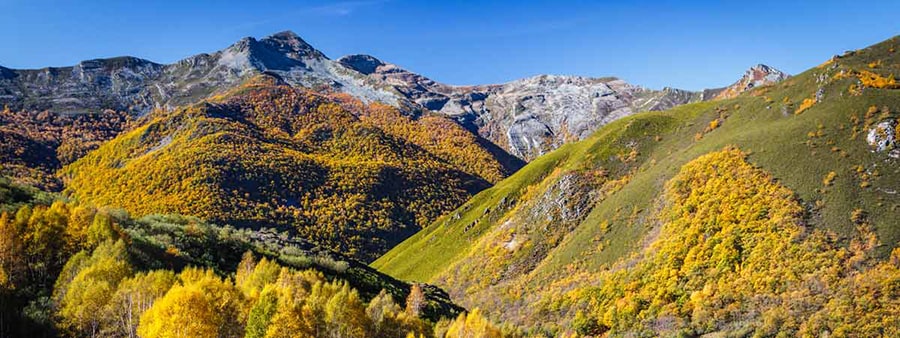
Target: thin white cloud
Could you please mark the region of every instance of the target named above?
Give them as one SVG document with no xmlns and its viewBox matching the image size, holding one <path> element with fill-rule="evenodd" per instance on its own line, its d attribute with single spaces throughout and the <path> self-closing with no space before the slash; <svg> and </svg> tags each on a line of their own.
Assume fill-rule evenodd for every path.
<svg viewBox="0 0 900 338">
<path fill-rule="evenodd" d="M 348 16 L 361 9 L 367 7 L 377 6 L 388 2 L 390 0 L 363 0 L 361 1 L 346 1 L 334 3 L 312 6 L 296 9 L 280 15 L 270 16 L 260 20 L 250 21 L 233 26 L 231 30 L 243 30 L 263 25 L 265 25 L 300 16 Z"/>
<path fill-rule="evenodd" d="M 315 14 L 326 15 L 345 16 L 351 14 L 360 8 L 383 4 L 387 0 L 372 0 L 368 1 L 348 1 L 312 7 L 303 10 L 308 14 Z"/>
</svg>

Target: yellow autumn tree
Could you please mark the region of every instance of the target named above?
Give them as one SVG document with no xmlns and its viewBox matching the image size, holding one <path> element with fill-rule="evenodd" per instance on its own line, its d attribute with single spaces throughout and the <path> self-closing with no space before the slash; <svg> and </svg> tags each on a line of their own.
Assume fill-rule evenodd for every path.
<svg viewBox="0 0 900 338">
<path fill-rule="evenodd" d="M 22 235 L 23 229 L 12 219 L 8 213 L 4 212 L 0 215 L 0 287 L 8 289 L 15 289 L 20 280 L 25 278 L 23 274 L 26 268 L 26 263 L 22 254 L 23 250 Z"/>
<path fill-rule="evenodd" d="M 255 304 L 250 310 L 247 325 L 245 332 L 245 338 L 263 338 L 267 336 L 272 319 L 278 310 L 278 291 L 276 285 L 267 285 L 260 294 Z"/>
<path fill-rule="evenodd" d="M 424 321 L 417 317 L 413 316 L 394 302 L 393 297 L 383 289 L 376 297 L 371 300 L 366 308 L 366 313 L 372 323 L 371 333 L 370 336 L 378 338 L 399 337 L 406 335 L 419 336 L 431 336 L 431 327 Z"/>
<path fill-rule="evenodd" d="M 189 287 L 177 285 L 167 292 L 167 294 L 142 315 L 140 324 L 137 330 L 139 337 L 197 337 L 219 337 L 219 328 L 222 324 L 222 319 L 211 299 L 201 290 L 195 287 Z"/>
<path fill-rule="evenodd" d="M 181 283 L 174 286 L 148 310 L 141 316 L 137 331 L 138 335 L 144 337 L 243 337 L 242 295 L 229 279 L 220 279 L 212 270 L 189 268 L 180 274 Z"/>
<path fill-rule="evenodd" d="M 421 286 L 417 283 L 413 283 L 410 289 L 410 292 L 407 298 L 406 307 L 406 312 L 410 315 L 414 317 L 420 316 L 425 306 L 427 301 L 425 295 Z"/>
<path fill-rule="evenodd" d="M 318 337 L 320 332 L 325 331 L 317 322 L 317 318 L 321 318 L 307 301 L 312 286 L 321 284 L 324 278 L 321 274 L 317 274 L 310 271 L 298 272 L 283 270 L 280 275 L 277 284 L 267 286 L 260 300 L 261 305 L 269 306 L 262 302 L 276 302 L 274 312 L 266 315 L 267 319 L 261 315 L 253 316 L 254 321 L 253 326 L 254 330 L 265 331 L 265 337 L 279 338 L 298 337 Z M 260 319 L 266 320 L 265 330 L 255 328 Z"/>
<path fill-rule="evenodd" d="M 139 273 L 133 277 L 122 280 L 106 306 L 102 315 L 110 321 L 110 328 L 116 335 L 132 338 L 137 337 L 137 329 L 140 317 L 145 312 L 153 305 L 155 301 L 165 295 L 176 281 L 176 276 L 172 271 L 164 270 L 156 270 L 144 273 Z"/>
<path fill-rule="evenodd" d="M 257 299 L 265 286 L 277 282 L 283 267 L 276 263 L 265 258 L 263 258 L 257 262 L 249 250 L 243 257 L 239 264 L 235 277 L 235 282 L 237 286 L 252 303 Z"/>
<path fill-rule="evenodd" d="M 449 326 L 444 337 L 449 338 L 498 338 L 503 337 L 503 332 L 483 316 L 480 310 L 477 308 L 469 313 L 460 314 Z"/>
<path fill-rule="evenodd" d="M 110 295 L 114 293 L 120 281 L 131 274 L 131 267 L 128 261 L 127 254 L 124 242 L 120 240 L 114 243 L 109 240 L 98 246 L 90 258 L 76 264 L 80 268 L 66 287 L 63 295 L 58 296 L 61 300 L 59 314 L 61 318 L 61 325 L 65 330 L 74 334 L 93 337 L 101 334 L 107 326 L 109 319 L 101 314 L 110 300 Z M 56 283 L 61 285 L 66 283 Z"/>
<path fill-rule="evenodd" d="M 357 292 L 344 281 L 327 282 L 320 275 L 309 272 L 283 271 L 278 282 L 274 285 L 277 291 L 277 308 L 268 323 L 265 337 L 366 337 L 371 328 L 371 322 L 366 315 L 365 308 Z M 264 297 L 260 300 L 271 301 Z M 267 288 L 264 293 L 270 292 Z"/>
<path fill-rule="evenodd" d="M 342 281 L 337 283 L 332 283 L 336 289 L 334 293 L 328 298 L 324 305 L 325 333 L 330 337 L 362 338 L 366 337 L 370 325 L 367 317 L 365 313 L 365 308 L 356 290 L 352 289 L 347 282 Z M 324 298 L 317 298 L 316 291 L 316 287 L 311 294 L 311 300 L 324 300 Z"/>
</svg>

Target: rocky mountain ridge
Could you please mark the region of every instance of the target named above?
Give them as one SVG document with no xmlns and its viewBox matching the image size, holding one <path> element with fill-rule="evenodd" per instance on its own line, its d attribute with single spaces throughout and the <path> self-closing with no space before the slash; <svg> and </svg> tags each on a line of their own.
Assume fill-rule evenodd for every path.
<svg viewBox="0 0 900 338">
<path fill-rule="evenodd" d="M 662 111 L 683 104 L 717 99 L 725 90 L 738 94 L 755 86 L 770 84 L 785 79 L 786 75 L 771 67 L 760 65 L 751 68 L 744 77 L 731 87 L 693 91 L 671 88 L 656 90 L 630 84 L 615 77 L 595 78 L 578 76 L 540 75 L 501 84 L 466 86 L 455 86 L 440 83 L 369 55 L 349 55 L 337 60 L 343 65 L 367 76 L 372 82 L 391 87 L 406 98 L 425 108 L 454 118 L 468 129 L 493 142 L 519 158 L 529 161 L 566 143 L 583 139 L 601 126 L 614 120 L 641 111 Z"/>
<path fill-rule="evenodd" d="M 253 76 L 264 74 L 276 76 L 288 84 L 320 91 L 346 93 L 365 102 L 377 101 L 397 107 L 406 114 L 416 116 L 428 111 L 434 111 L 452 118 L 467 129 L 493 143 L 519 159 L 529 161 L 568 142 L 582 139 L 604 124 L 639 111 L 665 110 L 681 104 L 734 96 L 747 89 L 776 82 L 787 77 L 784 73 L 762 64 L 752 68 L 732 87 L 696 92 L 671 88 L 656 90 L 634 85 L 613 77 L 601 78 L 553 75 L 539 75 L 502 84 L 463 86 L 447 85 L 368 55 L 349 55 L 333 61 L 291 31 L 285 31 L 260 39 L 247 37 L 220 51 L 200 54 L 166 65 L 132 57 L 89 60 L 70 67 L 17 70 L 0 67 L 0 104 L 16 110 L 46 110 L 59 113 L 99 112 L 108 109 L 142 115 L 154 109 L 173 109 L 234 88 Z"/>
<path fill-rule="evenodd" d="M 380 101 L 397 105 L 395 96 L 383 90 L 363 84 L 361 75 L 342 67 L 308 44 L 293 32 L 285 31 L 258 40 L 251 37 L 244 38 L 224 49 L 210 54 L 203 53 L 166 65 L 132 57 L 89 60 L 70 67 L 51 67 L 33 70 L 14 70 L 4 68 L 0 73 L 0 103 L 16 110 L 47 110 L 59 113 L 84 113 L 111 109 L 140 115 L 159 108 L 167 109 L 196 102 L 215 93 L 234 88 L 253 76 L 265 73 L 276 76 L 292 85 L 316 89 L 325 88 L 347 93 L 369 101 Z"/>
</svg>

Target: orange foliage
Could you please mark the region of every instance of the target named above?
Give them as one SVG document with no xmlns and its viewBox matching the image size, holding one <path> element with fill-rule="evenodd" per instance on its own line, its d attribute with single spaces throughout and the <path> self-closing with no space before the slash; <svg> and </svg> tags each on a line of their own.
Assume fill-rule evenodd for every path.
<svg viewBox="0 0 900 338">
<path fill-rule="evenodd" d="M 892 73 L 889 77 L 884 77 L 878 74 L 864 70 L 859 72 L 858 77 L 862 83 L 864 87 L 877 88 L 892 89 L 896 89 L 900 88 L 895 79 Z"/>
<path fill-rule="evenodd" d="M 799 107 L 795 110 L 795 114 L 801 114 L 810 108 L 814 105 L 815 105 L 816 101 L 814 98 L 807 98 L 802 101 L 802 102 Z"/>
</svg>

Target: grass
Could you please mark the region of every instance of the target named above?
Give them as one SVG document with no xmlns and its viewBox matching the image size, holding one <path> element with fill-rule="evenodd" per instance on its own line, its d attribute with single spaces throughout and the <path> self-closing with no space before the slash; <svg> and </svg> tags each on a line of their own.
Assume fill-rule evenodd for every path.
<svg viewBox="0 0 900 338">
<path fill-rule="evenodd" d="M 448 266 L 441 264 L 428 264 L 424 262 L 450 262 L 464 254 L 479 237 L 491 229 L 494 223 L 489 220 L 505 210 L 496 210 L 502 200 L 513 201 L 523 194 L 526 188 L 540 182 L 554 167 L 567 158 L 574 146 L 566 145 L 552 153 L 537 159 L 494 187 L 477 194 L 457 210 L 438 219 L 430 226 L 417 233 L 372 263 L 372 267 L 391 267 L 385 272 L 399 276 L 411 281 L 427 281 Z M 443 238 L 458 238 L 460 241 L 447 241 Z M 476 225 L 465 231 L 466 226 L 472 224 Z M 409 259 L 407 255 L 414 255 L 416 259 Z"/>
<path fill-rule="evenodd" d="M 470 266 L 505 266 L 501 264 L 476 264 L 488 257 L 473 248 L 493 237 L 513 212 L 528 212 L 519 207 L 528 201 L 516 199 L 516 205 L 497 210 L 496 206 L 504 196 L 537 196 L 561 175 L 550 175 L 555 171 L 567 172 L 604 167 L 613 179 L 629 175 L 628 183 L 613 193 L 598 200 L 589 214 L 529 272 L 496 281 L 490 285 L 440 285 L 463 299 L 462 304 L 468 306 L 488 305 L 491 295 L 520 294 L 522 286 L 536 294 L 564 276 L 580 271 L 597 271 L 623 260 L 637 250 L 657 226 L 654 216 L 662 186 L 684 164 L 704 154 L 734 146 L 750 154 L 748 161 L 768 172 L 795 193 L 806 209 L 805 221 L 808 226 L 829 231 L 845 241 L 857 232 L 849 217 L 854 209 L 866 210 L 881 243 L 875 252 L 885 258 L 900 240 L 900 197 L 892 193 L 900 179 L 900 164 L 883 153 L 873 153 L 865 140 L 865 114 L 871 105 L 883 110 L 868 122 L 875 124 L 885 116 L 896 119 L 900 116 L 900 90 L 867 88 L 857 97 L 847 91 L 856 78 L 834 78 L 842 70 L 868 70 L 887 76 L 900 73 L 900 56 L 891 51 L 898 42 L 895 38 L 836 60 L 835 69 L 831 64 L 811 69 L 776 85 L 757 89 L 733 99 L 687 105 L 667 111 L 635 114 L 607 125 L 585 140 L 567 145 L 530 163 L 514 175 L 477 195 L 461 207 L 401 244 L 371 264 L 376 269 L 401 279 L 441 283 L 443 275 Z M 799 115 L 794 113 L 805 99 L 813 97 L 819 88 L 824 88 L 824 100 L 807 106 Z M 632 163 L 623 163 L 616 155 L 633 148 L 639 154 Z M 833 170 L 838 176 L 827 188 L 821 180 Z M 853 139 L 852 115 L 860 118 L 858 135 Z M 862 165 L 869 177 L 863 180 L 855 168 Z M 496 271 L 466 270 L 475 274 L 494 275 Z M 714 131 L 707 128 L 714 119 L 722 119 Z M 880 60 L 878 69 L 869 69 L 866 65 Z M 463 230 L 473 222 L 476 226 L 468 231 Z M 892 113 L 882 115 L 884 106 Z M 809 137 L 821 129 L 821 136 Z"/>
</svg>

